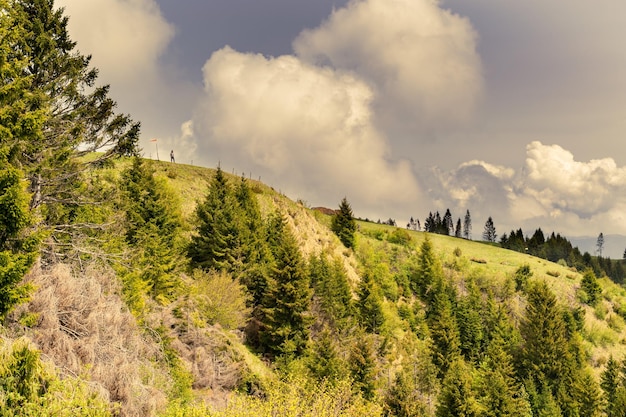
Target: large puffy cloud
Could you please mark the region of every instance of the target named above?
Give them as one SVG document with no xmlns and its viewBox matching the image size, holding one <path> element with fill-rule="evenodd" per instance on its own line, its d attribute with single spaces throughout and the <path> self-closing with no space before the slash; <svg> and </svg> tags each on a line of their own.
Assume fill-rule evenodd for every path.
<svg viewBox="0 0 626 417">
<path fill-rule="evenodd" d="M 200 154 L 217 154 L 226 164 L 232 162 L 263 176 L 269 183 L 278 186 L 284 191 L 299 193 L 291 197 L 301 197 L 318 203 L 329 203 L 328 199 L 336 200 L 345 194 L 357 206 L 380 207 L 414 199 L 417 193 L 417 186 L 409 164 L 405 161 L 393 162 L 384 137 L 371 123 L 372 90 L 353 74 L 308 64 L 293 56 L 267 58 L 259 54 L 244 54 L 227 47 L 214 53 L 204 66 L 205 97 L 194 118 L 193 126 L 196 137 L 206 137 L 210 140 L 198 143 Z"/>
<path fill-rule="evenodd" d="M 110 84 L 127 84 L 155 74 L 158 59 L 164 51 L 174 34 L 174 29 L 162 16 L 156 3 L 152 0 L 58 0 L 57 5 L 65 8 L 66 14 L 70 16 L 69 31 L 72 38 L 78 41 L 78 49 L 93 55 L 92 63 L 101 70 Z"/>
<path fill-rule="evenodd" d="M 192 111 L 196 94 L 192 85 L 181 78 L 175 65 L 163 64 L 163 57 L 175 33 L 175 28 L 163 16 L 155 0 L 57 0 L 56 5 L 65 8 L 65 14 L 69 16 L 68 30 L 71 38 L 77 42 L 77 49 L 82 53 L 92 55 L 92 65 L 99 70 L 99 83 L 111 85 L 111 97 L 119 103 L 119 111 L 129 113 L 142 123 L 142 142 L 146 156 L 156 157 L 155 146 L 148 141 L 157 137 L 162 148 L 173 148 L 179 135 L 179 127 Z"/>
<path fill-rule="evenodd" d="M 525 166 L 517 172 L 510 168 L 494 165 L 481 161 L 469 161 L 450 171 L 432 170 L 422 177 L 439 208 L 449 207 L 461 212 L 467 207 L 481 218 L 492 215 L 501 232 L 522 227 L 529 234 L 538 226 L 547 231 L 554 230 L 571 236 L 582 235 L 594 236 L 603 231 L 607 233 L 626 233 L 626 167 L 619 167 L 612 158 L 576 161 L 572 153 L 557 145 L 546 145 L 536 141 L 527 145 Z"/>
<path fill-rule="evenodd" d="M 588 218 L 594 215 L 610 211 L 618 204 L 626 202 L 626 167 L 618 167 L 612 157 L 584 162 L 576 161 L 572 153 L 557 145 L 546 146 L 536 141 L 529 144 L 527 148 L 526 171 L 524 181 L 524 192 L 534 198 L 551 213 L 570 212 L 582 218 Z"/>
<path fill-rule="evenodd" d="M 366 80 L 376 90 L 375 105 L 377 119 L 382 127 L 393 136 L 406 136 L 414 138 L 416 134 L 446 129 L 455 122 L 466 121 L 472 112 L 482 89 L 481 62 L 476 50 L 476 34 L 468 20 L 441 8 L 437 0 L 354 0 L 345 7 L 335 10 L 329 18 L 316 29 L 304 31 L 294 42 L 294 48 L 298 56 L 312 63 L 331 65 L 336 68 L 354 71 Z"/>
</svg>

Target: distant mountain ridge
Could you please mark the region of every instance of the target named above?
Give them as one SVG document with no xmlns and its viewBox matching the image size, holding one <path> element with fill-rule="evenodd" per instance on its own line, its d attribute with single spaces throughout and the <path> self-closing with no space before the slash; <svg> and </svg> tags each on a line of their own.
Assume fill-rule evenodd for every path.
<svg viewBox="0 0 626 417">
<path fill-rule="evenodd" d="M 604 234 L 604 247 L 602 253 L 602 257 L 609 257 L 612 259 L 622 259 L 623 257 L 626 246 L 626 236 L 618 234 Z M 574 247 L 578 247 L 581 253 L 588 252 L 592 255 L 597 255 L 597 240 L 598 236 L 578 236 L 574 237 L 567 237 Z"/>
</svg>

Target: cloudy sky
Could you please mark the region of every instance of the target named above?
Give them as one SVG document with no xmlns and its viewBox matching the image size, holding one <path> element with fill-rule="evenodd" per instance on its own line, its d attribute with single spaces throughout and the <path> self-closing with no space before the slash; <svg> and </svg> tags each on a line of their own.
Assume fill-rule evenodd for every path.
<svg viewBox="0 0 626 417">
<path fill-rule="evenodd" d="M 488 216 L 492 216 L 499 234 L 521 227 L 529 234 L 537 227 L 569 236 L 626 233 L 626 45 L 626 2 L 574 0 L 568 2 L 476 0 L 56 0 L 70 16 L 70 31 L 82 52 L 92 54 L 102 82 L 109 84 L 120 109 L 142 122 L 144 156 L 156 159 L 155 137 L 163 160 L 173 148 L 178 162 L 213 167 L 220 161 L 224 169 L 260 178 L 294 199 L 300 198 L 312 205 L 335 206 L 346 195 L 357 216 L 384 219 L 391 217 L 404 225 L 412 215 L 422 221 L 429 211 L 450 209 L 456 218 L 470 210 L 477 239 Z"/>
</svg>

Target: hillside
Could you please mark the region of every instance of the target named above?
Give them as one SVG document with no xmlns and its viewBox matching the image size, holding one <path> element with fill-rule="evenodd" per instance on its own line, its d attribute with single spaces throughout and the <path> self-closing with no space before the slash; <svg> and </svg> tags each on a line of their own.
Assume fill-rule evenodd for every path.
<svg viewBox="0 0 626 417">
<path fill-rule="evenodd" d="M 198 233 L 197 204 L 204 201 L 217 175 L 214 169 L 143 160 L 140 201 L 125 200 L 133 188 L 127 183 L 135 164 L 128 158 L 107 169 L 94 171 L 88 182 L 109 197 L 106 204 L 83 215 L 108 225 L 74 242 L 71 256 L 42 258 L 24 279 L 34 288 L 30 301 L 18 305 L 7 318 L 2 332 L 4 363 L 0 375 L 12 375 L 11 358 L 19 363 L 25 351 L 33 355 L 26 377 L 30 391 L 4 383 L 1 392 L 20 391 L 19 401 L 2 400 L 5 405 L 27 404 L 33 416 L 73 409 L 75 415 L 171 416 L 216 415 L 368 415 L 455 415 L 448 407 L 455 401 L 470 402 L 477 413 L 484 412 L 497 394 L 481 381 L 502 378 L 501 395 L 517 416 L 542 410 L 549 396 L 566 416 L 582 411 L 577 395 L 589 397 L 589 391 L 557 391 L 583 380 L 600 395 L 599 379 L 611 357 L 621 361 L 626 353 L 626 291 L 605 278 L 597 279 L 601 292 L 594 306 L 581 302 L 589 299 L 581 288 L 582 274 L 558 264 L 488 244 L 359 221 L 355 249 L 347 249 L 330 229 L 331 217 L 293 201 L 258 181 L 245 180 L 258 207 L 263 224 L 275 224 L 276 212 L 283 214 L 288 233 L 294 236 L 299 255 L 278 247 L 266 285 L 275 285 L 282 257 L 295 256 L 307 284 L 304 300 L 302 346 L 286 349 L 296 336 L 275 346 L 264 341 L 264 329 L 277 322 L 264 322 L 279 304 L 268 304 L 269 289 L 256 305 L 250 279 L 260 264 L 252 262 L 216 273 L 198 271 L 184 250 Z M 533 340 L 528 299 L 549 298 L 552 293 L 556 296 L 556 306 L 534 305 L 555 316 L 548 339 Z M 169 219 L 180 218 L 179 232 L 164 240 L 166 228 L 146 232 L 158 210 L 153 209 L 147 223 L 137 223 L 129 213 L 143 210 L 148 203 L 162 205 Z M 564 344 L 553 348 L 567 358 L 545 357 L 536 363 L 530 347 L 562 338 Z M 571 378 L 566 380 L 548 370 L 534 371 L 554 364 Z M 235 188 L 243 179 L 223 173 L 227 184 Z M 460 386 L 467 391 L 454 401 L 451 386 Z M 135 240 L 124 239 L 133 227 L 139 228 Z M 529 267 L 524 281 L 516 281 L 523 266 Z M 508 364 L 506 370 L 494 362 L 496 357 Z M 272 241 L 272 230 L 258 231 Z M 590 405 L 599 412 L 605 407 L 598 402 Z M 154 186 L 154 201 L 145 199 Z M 289 295 L 284 289 L 276 302 Z M 279 331 L 292 331 L 293 323 Z"/>
</svg>

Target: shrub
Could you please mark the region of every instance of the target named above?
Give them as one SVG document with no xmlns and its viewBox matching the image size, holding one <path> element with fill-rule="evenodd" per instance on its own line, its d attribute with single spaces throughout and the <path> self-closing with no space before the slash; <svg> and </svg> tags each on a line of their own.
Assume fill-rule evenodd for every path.
<svg viewBox="0 0 626 417">
<path fill-rule="evenodd" d="M 411 243 L 412 239 L 410 235 L 406 230 L 397 228 L 390 234 L 387 240 L 391 243 L 397 244 L 405 246 L 409 245 Z"/>
</svg>

